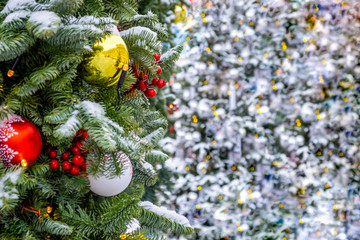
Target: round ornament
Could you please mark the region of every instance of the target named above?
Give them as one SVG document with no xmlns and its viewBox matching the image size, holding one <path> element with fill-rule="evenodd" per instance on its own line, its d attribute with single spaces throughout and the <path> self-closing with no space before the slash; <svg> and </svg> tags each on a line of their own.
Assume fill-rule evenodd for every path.
<svg viewBox="0 0 360 240">
<path fill-rule="evenodd" d="M 122 169 L 122 174 L 117 176 L 110 176 L 110 169 L 102 175 L 97 177 L 90 175 L 87 176 L 90 182 L 90 190 L 95 193 L 101 196 L 107 197 L 116 195 L 120 193 L 126 189 L 130 183 L 132 178 L 133 172 L 132 164 L 128 156 L 124 153 L 120 151 L 115 154 L 117 159 Z M 105 161 L 112 157 L 109 153 L 105 157 Z"/>
<path fill-rule="evenodd" d="M 34 124 L 27 120 L 19 116 L 14 115 L 7 119 L 0 122 L 0 158 L 6 167 L 11 167 L 9 166 L 20 164 L 23 166 L 30 166 L 34 164 L 40 155 L 42 148 L 42 139 L 40 133 Z"/>
<path fill-rule="evenodd" d="M 102 87 L 106 87 L 111 86 L 115 84 L 119 81 L 123 69 L 127 71 L 129 59 L 129 55 L 127 47 L 121 36 L 114 34 L 103 39 L 99 42 L 94 45 L 96 52 L 94 56 L 86 60 L 83 73 L 83 77 L 86 82 L 90 84 Z"/>
<path fill-rule="evenodd" d="M 184 6 L 178 5 L 176 5 L 174 11 L 175 15 L 175 19 L 174 23 L 183 22 L 185 21 L 187 13 L 186 7 L 183 5 Z"/>
</svg>

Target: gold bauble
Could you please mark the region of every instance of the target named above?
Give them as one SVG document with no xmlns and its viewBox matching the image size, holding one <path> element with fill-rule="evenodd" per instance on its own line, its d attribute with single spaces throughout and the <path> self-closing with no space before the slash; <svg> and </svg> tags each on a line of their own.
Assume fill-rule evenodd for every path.
<svg viewBox="0 0 360 240">
<path fill-rule="evenodd" d="M 181 6 L 182 5 L 176 5 L 174 11 L 175 15 L 175 19 L 174 23 L 182 22 L 185 21 L 187 13 L 187 11 L 185 5 Z"/>
<path fill-rule="evenodd" d="M 111 86 L 115 84 L 119 81 L 123 68 L 127 71 L 129 59 L 129 55 L 128 50 L 125 43 L 122 38 L 118 35 L 111 35 L 99 41 L 99 42 L 94 45 L 95 52 L 94 56 L 86 60 L 83 73 L 83 77 L 86 82 L 90 84 L 102 87 L 106 87 Z"/>
</svg>

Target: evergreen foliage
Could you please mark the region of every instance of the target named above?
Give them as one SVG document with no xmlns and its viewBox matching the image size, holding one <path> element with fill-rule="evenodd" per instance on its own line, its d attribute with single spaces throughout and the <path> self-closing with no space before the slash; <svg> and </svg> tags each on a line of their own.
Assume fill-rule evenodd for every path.
<svg viewBox="0 0 360 240">
<path fill-rule="evenodd" d="M 151 74 L 155 74 L 153 53 L 162 53 L 162 41 L 168 37 L 167 29 L 158 21 L 157 16 L 151 13 L 140 15 L 137 10 L 138 5 L 136 0 L 53 0 L 27 1 L 10 0 L 0 2 L 0 77 L 4 89 L 0 93 L 1 106 L 0 116 L 3 120 L 8 115 L 14 113 L 32 121 L 41 132 L 44 144 L 43 152 L 35 165 L 25 169 L 18 166 L 6 169 L 0 164 L 0 239 L 38 239 L 46 237 L 57 239 L 119 239 L 120 235 L 128 239 L 144 239 L 144 232 L 151 226 L 152 235 L 147 239 L 156 239 L 164 232 L 171 230 L 186 234 L 192 231 L 191 226 L 183 227 L 180 223 L 173 227 L 174 223 L 165 216 L 161 217 L 153 213 L 150 219 L 138 203 L 144 194 L 146 186 L 154 185 L 158 177 L 154 167 L 156 163 L 165 161 L 168 157 L 158 149 L 158 142 L 162 138 L 168 122 L 160 113 L 151 109 L 149 100 L 140 91 L 129 92 L 136 80 L 129 69 L 122 90 L 122 99 L 118 100 L 116 86 L 104 87 L 93 86 L 83 81 L 83 61 L 94 54 L 92 46 L 102 38 L 109 35 L 117 24 L 129 51 L 130 57 L 130 65 L 139 65 Z M 54 171 L 49 168 L 50 159 L 46 152 L 49 146 L 57 149 L 60 154 L 70 147 L 76 133 L 80 129 L 87 131 L 89 136 L 84 145 L 84 149 L 91 150 L 87 160 L 92 163 L 87 172 L 98 176 L 108 169 L 103 165 L 105 153 L 115 156 L 116 152 L 122 151 L 131 159 L 134 169 L 133 181 L 126 191 L 117 196 L 105 198 L 92 193 L 89 189 L 88 179 L 83 176 L 73 176 L 61 171 Z M 168 53 L 168 59 L 163 68 L 164 73 L 169 75 L 181 49 Z M 121 174 L 122 170 L 115 158 L 110 162 L 113 176 Z M 19 57 L 14 76 L 8 77 L 7 72 Z M 129 224 L 138 218 L 142 220 L 138 229 L 130 229 Z M 155 224 L 151 222 L 153 218 L 158 218 Z M 52 211 L 47 212 L 48 207 L 52 207 Z"/>
</svg>

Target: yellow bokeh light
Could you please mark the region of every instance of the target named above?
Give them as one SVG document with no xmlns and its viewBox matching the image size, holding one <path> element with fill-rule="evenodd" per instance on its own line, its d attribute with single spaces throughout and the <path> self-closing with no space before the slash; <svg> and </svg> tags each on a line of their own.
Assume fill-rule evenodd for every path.
<svg viewBox="0 0 360 240">
<path fill-rule="evenodd" d="M 238 61 L 242 61 L 242 58 L 240 57 L 239 56 Z"/>
<path fill-rule="evenodd" d="M 283 204 L 281 202 L 279 205 L 279 208 L 283 208 Z"/>
<path fill-rule="evenodd" d="M 27 167 L 27 165 L 28 165 L 26 160 L 24 159 L 22 159 L 21 162 L 20 162 L 22 167 Z"/>
<path fill-rule="evenodd" d="M 205 18 L 203 18 L 203 22 L 206 23 L 207 23 L 207 19 Z"/>
<path fill-rule="evenodd" d="M 201 186 L 198 186 L 197 189 L 198 190 L 200 191 L 202 188 Z"/>
<path fill-rule="evenodd" d="M 224 199 L 223 198 L 221 195 L 217 198 L 220 200 Z"/>
<path fill-rule="evenodd" d="M 293 102 L 294 100 L 293 96 L 292 98 L 291 96 L 290 101 Z"/>
<path fill-rule="evenodd" d="M 238 24 L 242 24 L 242 21 L 240 20 L 239 19 Z"/>
<path fill-rule="evenodd" d="M 216 140 L 214 140 L 213 139 L 212 144 L 216 144 Z"/>
<path fill-rule="evenodd" d="M 209 48 L 207 48 L 206 51 L 208 52 L 212 49 Z"/>
<path fill-rule="evenodd" d="M 198 205 L 196 205 L 196 209 L 200 209 L 200 206 Z"/>
<path fill-rule="evenodd" d="M 186 170 L 187 171 L 191 170 L 190 169 L 187 165 Z"/>
<path fill-rule="evenodd" d="M 238 42 L 239 40 L 238 36 L 237 38 L 236 36 L 235 41 Z"/>
</svg>

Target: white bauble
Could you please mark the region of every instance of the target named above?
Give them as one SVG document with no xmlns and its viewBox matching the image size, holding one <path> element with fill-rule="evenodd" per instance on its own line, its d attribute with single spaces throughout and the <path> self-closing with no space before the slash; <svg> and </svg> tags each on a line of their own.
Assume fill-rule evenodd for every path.
<svg viewBox="0 0 360 240">
<path fill-rule="evenodd" d="M 129 158 L 125 153 L 120 151 L 116 153 L 117 160 L 122 168 L 122 174 L 117 176 L 110 176 L 110 169 L 102 175 L 97 177 L 90 175 L 87 176 L 90 182 L 90 190 L 95 193 L 101 196 L 107 197 L 116 195 L 120 193 L 126 189 L 130 183 L 132 178 L 133 173 L 133 169 L 132 164 Z M 108 160 L 111 156 L 110 154 L 106 154 L 104 159 Z M 110 164 L 106 164 L 110 167 Z"/>
</svg>

